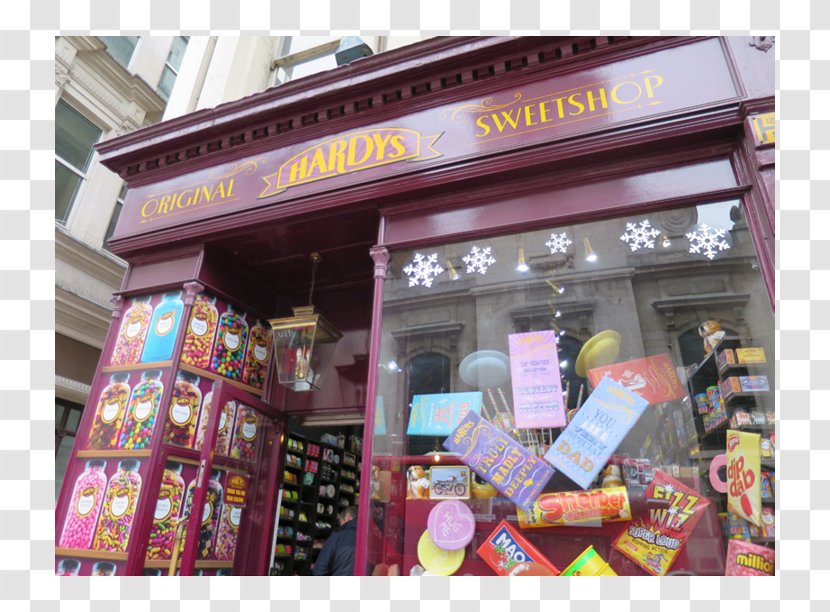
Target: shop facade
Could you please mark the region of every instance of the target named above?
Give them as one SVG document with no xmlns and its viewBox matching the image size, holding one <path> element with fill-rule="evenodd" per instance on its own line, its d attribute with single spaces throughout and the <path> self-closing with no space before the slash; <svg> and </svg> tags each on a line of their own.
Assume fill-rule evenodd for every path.
<svg viewBox="0 0 830 612">
<path fill-rule="evenodd" d="M 558 574 L 590 547 L 618 574 L 724 574 L 731 539 L 774 552 L 774 525 L 769 524 L 771 489 L 735 508 L 708 475 L 736 431 L 740 443 L 759 446 L 758 481 L 774 482 L 773 368 L 761 362 L 773 356 L 774 120 L 774 59 L 767 40 L 747 38 L 436 38 L 113 139 L 97 147 L 103 163 L 121 175 L 130 189 L 110 248 L 129 263 L 57 508 L 56 568 L 135 574 L 169 571 L 177 529 L 183 534 L 180 573 L 266 574 L 273 566 L 292 420 L 363 419 L 356 573 L 507 573 L 531 558 Z M 292 307 L 310 303 L 310 253 L 321 253 L 312 302 L 342 333 L 320 391 L 293 390 L 279 384 L 269 320 L 290 315 Z M 602 439 L 583 448 L 569 437 L 600 402 L 605 378 L 645 400 L 636 422 L 583 426 Z M 550 510 L 571 494 L 625 485 L 629 511 L 557 520 Z M 534 474 L 488 473 L 511 447 Z M 662 519 L 674 545 L 632 555 Z M 497 446 L 463 451 L 465 418 Z M 465 537 L 440 548 L 435 506 L 452 510 L 443 527 Z M 662 504 L 653 500 L 667 487 L 682 493 Z M 650 512 L 637 514 L 636 496 L 651 500 Z"/>
</svg>

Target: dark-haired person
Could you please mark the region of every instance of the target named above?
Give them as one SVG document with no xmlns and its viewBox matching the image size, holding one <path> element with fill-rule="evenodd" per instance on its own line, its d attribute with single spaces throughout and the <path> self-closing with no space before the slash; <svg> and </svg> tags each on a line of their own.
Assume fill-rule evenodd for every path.
<svg viewBox="0 0 830 612">
<path fill-rule="evenodd" d="M 357 508 L 353 506 L 349 506 L 342 511 L 339 516 L 339 522 L 340 526 L 326 541 L 313 568 L 313 576 L 349 576 L 354 575 L 354 570 Z"/>
</svg>

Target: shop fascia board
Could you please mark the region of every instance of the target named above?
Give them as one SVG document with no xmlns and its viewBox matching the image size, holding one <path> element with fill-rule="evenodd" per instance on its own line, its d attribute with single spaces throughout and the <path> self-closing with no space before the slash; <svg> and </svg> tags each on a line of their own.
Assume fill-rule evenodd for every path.
<svg viewBox="0 0 830 612">
<path fill-rule="evenodd" d="M 611 54 L 620 59 L 681 44 L 691 39 L 637 38 L 603 46 L 597 50 L 541 64 L 537 61 L 513 70 L 503 69 L 504 60 L 533 55 L 562 37 L 503 38 L 499 37 L 448 37 L 429 40 L 360 60 L 339 68 L 287 83 L 236 101 L 187 115 L 97 145 L 102 163 L 126 179 L 146 183 L 140 175 L 128 176 L 125 171 L 127 166 L 153 158 L 161 162 L 151 171 L 152 180 L 161 180 L 180 173 L 214 165 L 262 150 L 285 146 L 336 132 L 343 132 L 363 124 L 412 113 L 491 91 L 508 73 L 512 85 L 520 86 L 544 72 L 551 76 L 594 66 Z M 179 154 L 187 147 L 219 140 L 226 144 L 243 127 L 261 126 L 275 127 L 279 122 L 275 117 L 297 119 L 295 127 L 236 146 L 222 147 L 214 154 L 199 154 L 193 160 L 166 165 L 165 154 Z M 491 65 L 501 62 L 502 68 L 473 79 L 471 72 Z M 428 83 L 434 83 L 436 90 L 412 96 L 408 90 Z M 462 83 L 441 84 L 452 73 L 467 75 Z M 383 96 L 399 90 L 408 92 L 400 98 L 386 103 Z M 332 105 L 349 109 L 328 119 Z M 368 100 L 374 101 L 371 106 L 358 110 L 350 108 Z M 336 131 L 329 127 L 330 122 L 337 125 Z M 314 115 L 314 121 L 302 119 Z"/>
<path fill-rule="evenodd" d="M 64 228 L 56 223 L 55 230 L 55 257 L 107 284 L 116 289 L 120 286 L 127 268 L 126 262 L 103 250 L 97 250 L 70 235 Z"/>
</svg>

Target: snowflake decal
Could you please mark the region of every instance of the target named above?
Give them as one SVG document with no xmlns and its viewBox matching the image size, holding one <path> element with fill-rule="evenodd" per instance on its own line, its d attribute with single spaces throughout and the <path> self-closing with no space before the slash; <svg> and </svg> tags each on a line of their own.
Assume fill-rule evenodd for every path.
<svg viewBox="0 0 830 612">
<path fill-rule="evenodd" d="M 550 248 L 550 253 L 554 254 L 558 252 L 563 254 L 567 252 L 567 247 L 573 243 L 568 237 L 565 232 L 558 234 L 552 233 L 549 240 L 544 244 Z"/>
<path fill-rule="evenodd" d="M 434 278 L 445 271 L 441 266 L 437 265 L 438 255 L 435 253 L 425 256 L 419 253 L 415 253 L 414 261 L 403 268 L 409 280 L 409 287 L 420 285 L 431 288 Z"/>
<path fill-rule="evenodd" d="M 491 247 L 486 247 L 480 250 L 477 246 L 473 246 L 469 254 L 465 255 L 462 260 L 466 265 L 466 273 L 472 273 L 477 272 L 482 275 L 486 274 L 488 268 L 496 262 L 495 258 L 491 254 Z"/>
<path fill-rule="evenodd" d="M 644 220 L 637 224 L 628 222 L 626 225 L 626 232 L 620 236 L 620 240 L 626 242 L 630 247 L 632 251 L 636 251 L 641 248 L 649 248 L 653 249 L 655 245 L 654 239 L 660 234 L 659 230 L 653 228 L 648 220 Z"/>
<path fill-rule="evenodd" d="M 697 230 L 686 234 L 686 236 L 690 241 L 690 246 L 689 253 L 694 254 L 703 254 L 712 261 L 719 252 L 730 248 L 729 244 L 725 239 L 727 230 L 719 228 L 710 228 L 706 223 L 702 223 Z"/>
</svg>

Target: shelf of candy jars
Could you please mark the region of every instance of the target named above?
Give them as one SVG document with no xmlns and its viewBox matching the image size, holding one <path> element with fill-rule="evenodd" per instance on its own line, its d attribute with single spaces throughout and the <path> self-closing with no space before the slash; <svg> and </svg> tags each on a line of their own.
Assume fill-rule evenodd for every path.
<svg viewBox="0 0 830 612">
<path fill-rule="evenodd" d="M 317 512 L 318 495 L 317 488 L 320 483 L 321 464 L 320 460 L 321 450 L 319 443 L 315 440 L 307 439 L 305 462 L 302 475 L 303 488 L 300 494 L 300 504 L 298 510 L 298 517 L 295 549 L 293 553 L 293 574 L 306 575 L 310 574 L 310 566 L 312 559 L 311 549 Z"/>
<path fill-rule="evenodd" d="M 293 571 L 293 557 L 296 549 L 299 515 L 299 508 L 305 486 L 303 476 L 306 463 L 306 446 L 308 442 L 305 437 L 292 432 L 287 438 L 283 466 L 282 493 L 279 512 L 279 516 L 276 528 L 276 546 L 273 552 L 274 557 L 271 571 L 272 575 L 291 575 Z"/>
</svg>

